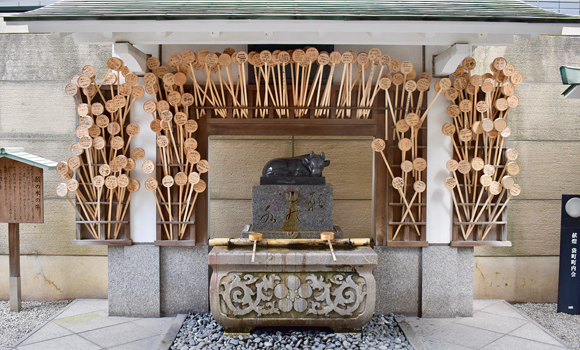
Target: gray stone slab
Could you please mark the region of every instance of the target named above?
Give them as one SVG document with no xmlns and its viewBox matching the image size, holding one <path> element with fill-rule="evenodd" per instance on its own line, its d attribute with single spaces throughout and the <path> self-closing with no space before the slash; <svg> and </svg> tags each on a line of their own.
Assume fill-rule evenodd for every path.
<svg viewBox="0 0 580 350">
<path fill-rule="evenodd" d="M 22 350 L 55 350 L 70 349 L 97 350 L 101 349 L 101 347 L 75 334 L 67 336 L 53 339 L 45 341 L 27 345 L 19 346 L 15 349 Z"/>
<path fill-rule="evenodd" d="M 378 263 L 373 272 L 378 287 L 377 290 L 376 313 L 388 314 L 391 313 L 412 315 L 419 316 L 419 292 L 421 268 L 420 266 L 421 256 L 421 248 L 407 248 L 395 247 L 375 246 L 373 250 L 377 253 L 378 259 Z"/>
<path fill-rule="evenodd" d="M 162 335 L 158 335 L 151 337 L 133 342 L 113 347 L 108 348 L 107 350 L 132 350 L 155 349 L 159 349 L 159 345 L 162 339 Z"/>
<path fill-rule="evenodd" d="M 142 317 L 160 317 L 160 267 L 159 248 L 151 244 L 141 244 L 122 247 L 122 252 L 109 248 L 109 314 L 113 316 Z"/>
<path fill-rule="evenodd" d="M 563 345 L 561 341 L 555 338 L 551 334 L 547 333 L 544 329 L 539 326 L 535 324 L 530 322 L 521 327 L 518 328 L 510 333 L 511 336 L 513 336 L 527 339 L 540 342 L 558 346 L 562 346 Z"/>
<path fill-rule="evenodd" d="M 430 246 L 422 249 L 422 317 L 456 317 L 456 303 L 455 299 L 457 295 L 455 291 L 458 282 L 457 273 L 457 248 L 446 246 Z"/>
<path fill-rule="evenodd" d="M 49 322 L 30 336 L 18 345 L 27 345 L 43 341 L 57 338 L 73 334 L 72 332 L 65 328 L 59 325 L 54 322 Z"/>
<path fill-rule="evenodd" d="M 312 231 L 300 231 L 296 232 L 280 231 L 266 231 L 262 230 L 259 232 L 263 234 L 263 238 L 276 239 L 316 239 L 320 238 L 320 234 L 324 230 Z M 334 225 L 333 230 L 329 231 L 334 233 L 334 239 L 341 239 L 345 236 L 339 226 Z M 240 238 L 248 238 L 250 232 L 254 232 L 251 225 L 245 225 Z"/>
<path fill-rule="evenodd" d="M 333 224 L 333 186 L 319 185 L 262 185 L 253 187 L 252 194 L 252 225 L 255 230 L 278 231 L 299 231 L 332 230 Z"/>
<path fill-rule="evenodd" d="M 79 334 L 79 335 L 95 344 L 96 344 L 103 348 L 108 348 L 121 345 L 148 338 L 156 334 L 152 334 L 149 330 L 139 326 L 133 322 L 129 322 L 123 324 L 90 330 Z"/>
<path fill-rule="evenodd" d="M 473 349 L 480 349 L 489 344 L 505 336 L 504 334 L 454 323 L 449 323 L 441 327 L 431 333 L 424 335 L 428 338 L 439 340 Z M 511 349 L 528 349 L 526 348 L 512 347 Z"/>
<path fill-rule="evenodd" d="M 511 335 L 507 335 L 480 349 L 485 350 L 511 350 L 515 349 L 538 350 L 560 350 L 567 349 L 564 344 L 557 346 L 535 341 L 512 336 Z"/>
<path fill-rule="evenodd" d="M 161 315 L 166 316 L 172 316 L 189 312 L 198 313 L 207 312 L 209 308 L 208 292 L 209 286 L 208 246 L 196 246 L 192 247 L 162 247 L 160 252 L 161 282 L 160 288 L 161 292 Z"/>
<path fill-rule="evenodd" d="M 121 316 L 126 315 L 127 312 L 125 300 L 125 292 L 126 288 L 125 284 L 124 267 L 124 247 L 120 246 L 108 246 L 108 305 L 109 315 L 114 316 Z"/>
<path fill-rule="evenodd" d="M 399 326 L 404 333 L 414 350 L 427 350 L 421 339 L 414 331 L 411 325 L 408 323 L 403 315 L 400 315 L 396 317 Z"/>
<path fill-rule="evenodd" d="M 538 82 L 561 82 L 559 71 L 559 67 L 564 64 L 577 67 L 580 66 L 580 47 L 575 45 L 574 36 L 543 35 L 532 39 L 516 35 L 514 38 L 514 44 L 506 46 L 478 46 L 473 48 L 473 56 L 478 63 L 473 74 L 483 74 L 483 72 L 489 72 L 489 64 L 496 57 L 504 57 L 507 61 L 515 66 L 517 71 L 519 71 L 523 74 L 525 83 Z M 485 62 L 488 64 L 480 64 L 480 62 Z"/>
<path fill-rule="evenodd" d="M 422 248 L 422 281 L 421 286 L 422 296 L 421 300 L 422 312 L 422 317 L 447 317 L 472 316 L 473 312 L 473 248 L 458 248 L 446 246 L 430 246 Z"/>
<path fill-rule="evenodd" d="M 162 317 L 160 318 L 142 318 L 132 322 L 134 324 L 146 330 L 151 335 L 164 335 L 172 325 L 176 317 Z"/>
<path fill-rule="evenodd" d="M 100 79 L 107 71 L 106 63 L 111 54 L 111 45 L 79 45 L 74 42 L 74 36 L 70 35 L 60 38 L 42 34 L 28 34 L 24 35 L 0 35 L 0 50 L 6 58 L 0 62 L 0 80 L 27 80 L 31 81 L 68 79 L 74 75 L 80 75 L 83 65 L 92 64 L 95 68 Z"/>
<path fill-rule="evenodd" d="M 507 334 L 527 324 L 527 320 L 513 318 L 496 315 L 481 311 L 476 313 L 471 317 L 466 317 L 458 318 L 456 323 L 500 333 Z"/>
<path fill-rule="evenodd" d="M 474 270 L 474 249 L 471 247 L 462 247 L 457 249 L 457 284 L 455 290 L 457 294 L 456 303 L 456 317 L 471 317 L 473 314 L 473 284 L 474 278 L 473 274 Z"/>
<path fill-rule="evenodd" d="M 74 304 L 74 306 L 66 309 L 55 317 L 55 319 L 65 318 L 84 314 L 93 313 L 99 311 L 107 311 L 107 302 L 103 303 L 100 305 L 93 303 L 87 302 L 87 300 L 79 300 L 77 299 Z"/>
<path fill-rule="evenodd" d="M 54 320 L 53 322 L 69 330 L 74 333 L 81 333 L 96 329 L 112 326 L 114 326 L 133 321 L 133 318 L 125 317 L 110 317 L 106 311 L 98 311 L 96 312 L 88 313 Z"/>
<path fill-rule="evenodd" d="M 173 343 L 187 316 L 186 314 L 178 314 L 173 320 L 166 332 L 162 337 L 158 345 L 157 350 L 169 350 L 173 344 Z"/>
</svg>

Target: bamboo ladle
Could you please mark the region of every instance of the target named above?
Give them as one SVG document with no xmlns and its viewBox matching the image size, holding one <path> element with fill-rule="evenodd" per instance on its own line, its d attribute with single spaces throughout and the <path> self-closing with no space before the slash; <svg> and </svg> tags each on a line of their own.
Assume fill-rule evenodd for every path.
<svg viewBox="0 0 580 350">
<path fill-rule="evenodd" d="M 253 263 L 255 260 L 256 247 L 258 242 L 262 240 L 263 236 L 261 233 L 257 233 L 253 232 L 254 233 L 249 233 L 249 240 L 252 241 L 253 241 L 253 248 L 251 262 Z"/>
<path fill-rule="evenodd" d="M 334 240 L 334 233 L 332 232 L 323 232 L 320 234 L 321 240 L 327 241 L 333 258 L 333 261 L 337 261 L 333 247 L 331 241 Z"/>
</svg>

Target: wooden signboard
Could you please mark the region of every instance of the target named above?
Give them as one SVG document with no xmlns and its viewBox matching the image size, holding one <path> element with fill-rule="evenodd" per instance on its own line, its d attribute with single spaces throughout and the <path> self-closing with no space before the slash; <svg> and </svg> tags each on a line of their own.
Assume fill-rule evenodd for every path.
<svg viewBox="0 0 580 350">
<path fill-rule="evenodd" d="M 43 169 L 8 158 L 4 157 L 0 159 L 0 222 L 5 223 L 43 223 Z"/>
<path fill-rule="evenodd" d="M 10 279 L 10 311 L 20 311 L 21 307 L 20 255 L 19 242 L 19 223 L 44 223 L 43 200 L 43 169 L 54 170 L 56 163 L 24 152 L 22 148 L 0 148 L 0 223 L 8 223 Z"/>
</svg>

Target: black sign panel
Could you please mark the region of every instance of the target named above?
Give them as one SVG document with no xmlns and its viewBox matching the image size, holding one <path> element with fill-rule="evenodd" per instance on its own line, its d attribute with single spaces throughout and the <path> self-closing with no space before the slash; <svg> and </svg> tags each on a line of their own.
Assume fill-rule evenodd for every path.
<svg viewBox="0 0 580 350">
<path fill-rule="evenodd" d="M 573 198 L 580 198 L 580 195 L 563 195 L 562 200 L 560 256 L 559 267 L 559 275 L 558 304 L 557 311 L 572 314 L 580 314 L 580 269 L 578 265 L 578 256 L 580 256 L 580 218 L 574 218 L 568 215 L 565 209 L 566 203 Z"/>
</svg>

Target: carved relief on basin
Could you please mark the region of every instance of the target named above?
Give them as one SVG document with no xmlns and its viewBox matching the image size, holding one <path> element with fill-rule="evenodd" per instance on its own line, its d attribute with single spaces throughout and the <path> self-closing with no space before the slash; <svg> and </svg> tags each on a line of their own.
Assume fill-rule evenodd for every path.
<svg viewBox="0 0 580 350">
<path fill-rule="evenodd" d="M 356 273 L 337 273 L 329 272 L 307 273 L 240 273 L 232 272 L 221 278 L 220 285 L 220 312 L 230 317 L 242 316 L 253 317 L 261 317 L 265 315 L 269 317 L 295 318 L 312 317 L 355 317 L 364 313 L 367 285 L 365 279 Z"/>
<path fill-rule="evenodd" d="M 252 253 L 251 248 L 232 248 L 217 246 L 212 249 L 209 256 L 209 263 L 213 270 L 210 285 L 210 303 L 213 316 L 226 332 L 250 332 L 253 328 L 275 326 L 286 327 L 290 326 L 327 327 L 339 332 L 359 331 L 371 318 L 375 309 L 376 286 L 372 271 L 377 263 L 377 254 L 369 247 L 356 247 L 352 249 L 335 249 L 337 261 L 334 261 L 329 251 L 325 249 L 299 249 L 259 248 L 255 255 L 255 262 L 251 263 Z"/>
</svg>

